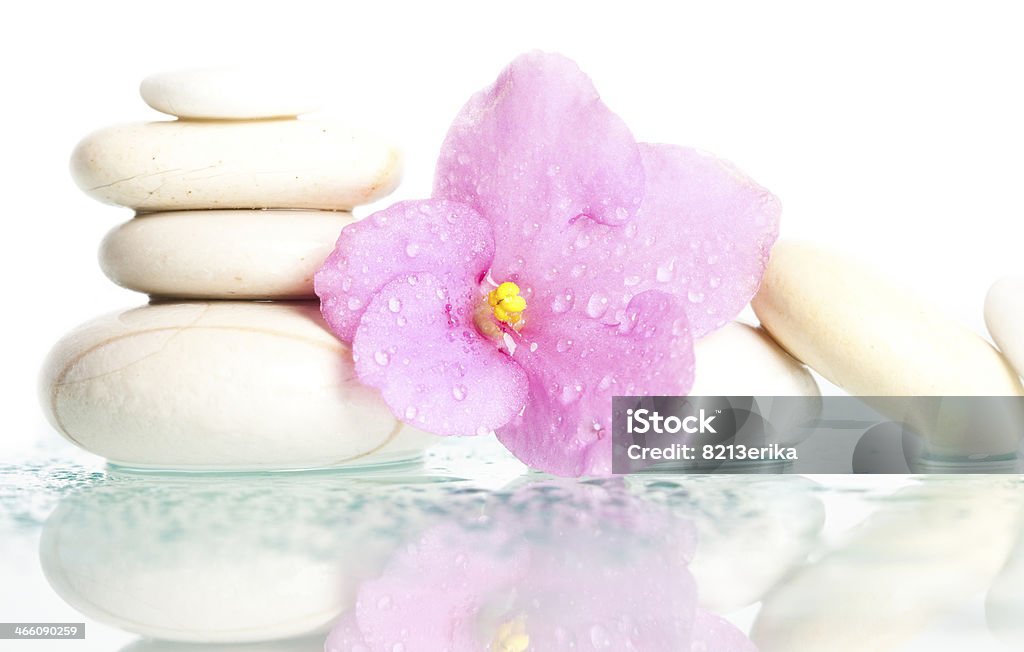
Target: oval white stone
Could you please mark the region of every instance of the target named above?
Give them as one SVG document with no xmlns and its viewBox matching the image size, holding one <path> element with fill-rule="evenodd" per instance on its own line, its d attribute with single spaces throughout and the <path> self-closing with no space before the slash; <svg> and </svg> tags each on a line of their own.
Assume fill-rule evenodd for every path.
<svg viewBox="0 0 1024 652">
<path fill-rule="evenodd" d="M 751 303 L 764 328 L 789 352 L 855 396 L 1015 396 L 1024 393 L 1019 379 L 999 353 L 980 337 L 907 292 L 894 287 L 865 266 L 832 252 L 804 243 L 781 242 L 775 246 L 760 290 Z"/>
<path fill-rule="evenodd" d="M 696 366 L 695 381 L 690 394 L 696 396 L 819 396 L 820 392 L 816 382 L 807 368 L 787 353 L 762 329 L 737 322 L 732 322 L 694 342 Z"/>
<path fill-rule="evenodd" d="M 229 208 L 284 208 L 348 210 L 389 194 L 400 181 L 401 159 L 398 150 L 373 136 L 328 120 L 276 120 L 240 122 L 200 122 L 178 121 L 125 124 L 98 130 L 81 141 L 71 156 L 71 176 L 84 192 L 97 200 L 142 211 L 160 211 Z"/>
<path fill-rule="evenodd" d="M 785 445 L 797 444 L 811 432 L 804 427 L 821 412 L 820 391 L 814 377 L 806 367 L 783 350 L 763 329 L 737 322 L 733 322 L 694 342 L 696 369 L 694 385 L 689 394 L 694 397 L 750 396 L 758 398 L 759 411 L 773 428 L 775 442 Z M 790 402 L 776 402 L 770 397 L 795 396 L 809 397 L 808 401 Z"/>
<path fill-rule="evenodd" d="M 996 282 L 989 290 L 985 304 L 985 321 L 990 334 L 1003 354 L 1008 359 L 1019 375 L 1024 376 L 1024 277 L 1008 277 Z"/>
<path fill-rule="evenodd" d="M 414 458 L 435 438 L 397 422 L 376 391 L 361 385 L 355 377 L 350 350 L 327 330 L 315 303 L 183 302 L 147 306 L 105 316 L 83 325 L 59 341 L 47 358 L 41 377 L 41 403 L 51 424 L 72 442 L 115 463 L 131 467 L 182 469 L 288 469 L 384 463 Z"/>
<path fill-rule="evenodd" d="M 126 288 L 153 295 L 188 298 L 243 299 L 281 299 L 314 298 L 313 275 L 332 250 L 342 228 L 353 221 L 350 213 L 321 211 L 243 210 L 190 211 L 143 214 L 109 231 L 100 248 L 100 265 L 109 279 Z"/>
<path fill-rule="evenodd" d="M 255 67 L 223 67 L 180 70 L 158 73 L 145 78 L 140 85 L 140 93 L 144 101 L 155 110 L 185 119 L 225 119 L 230 120 L 290 117 L 318 110 L 320 106 L 318 94 L 311 82 L 302 71 L 277 69 L 270 66 Z"/>
</svg>

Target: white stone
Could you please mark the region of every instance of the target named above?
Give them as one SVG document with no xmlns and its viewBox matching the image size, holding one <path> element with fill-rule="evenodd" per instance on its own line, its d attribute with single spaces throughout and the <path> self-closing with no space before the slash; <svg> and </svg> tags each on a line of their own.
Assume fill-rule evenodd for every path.
<svg viewBox="0 0 1024 652">
<path fill-rule="evenodd" d="M 320 106 L 319 94 L 306 71 L 265 66 L 251 67 L 224 67 L 191 69 L 163 72 L 152 75 L 143 80 L 140 87 L 140 93 L 144 101 L 155 110 L 185 119 L 215 119 L 232 120 L 289 117 L 318 110 Z"/>
<path fill-rule="evenodd" d="M 66 496 L 44 525 L 40 546 L 40 562 L 49 582 L 60 597 L 88 617 L 148 637 L 200 643 L 244 643 L 319 633 L 320 650 L 328 627 L 354 604 L 359 584 L 378 575 L 398 545 L 445 512 L 428 508 L 452 496 L 441 486 L 417 483 L 377 482 L 347 474 L 278 474 L 199 477 L 179 475 L 136 477 L 121 475 Z M 231 651 L 249 649 L 236 644 Z"/>
<path fill-rule="evenodd" d="M 772 441 L 786 445 L 799 443 L 809 435 L 809 423 L 820 415 L 821 405 L 819 388 L 813 376 L 806 367 L 783 350 L 763 329 L 737 322 L 732 322 L 695 342 L 696 373 L 693 387 L 688 394 L 693 397 L 714 397 L 743 396 L 758 397 L 758 411 L 773 428 L 767 431 Z M 775 402 L 772 397 L 808 397 L 806 401 Z M 748 423 L 758 433 L 766 432 L 752 421 Z"/>
<path fill-rule="evenodd" d="M 805 243 L 782 242 L 775 245 L 761 288 L 751 303 L 762 325 L 783 348 L 836 384 L 856 396 L 901 397 L 956 396 L 1024 396 L 1020 379 L 1001 355 L 981 337 L 908 292 L 894 286 L 867 267 L 840 254 Z M 942 454 L 1003 454 L 1015 451 L 1020 440 L 1015 427 L 979 430 L 941 411 L 959 407 L 953 404 L 932 406 L 921 400 L 883 400 L 876 407 L 895 421 L 906 422 L 929 441 L 932 447 Z M 1011 424 L 1024 416 L 1008 415 Z"/>
<path fill-rule="evenodd" d="M 376 391 L 361 385 L 355 376 L 349 348 L 329 333 L 314 302 L 266 303 L 244 302 L 182 302 L 146 306 L 102 317 L 81 326 L 57 343 L 44 364 L 40 387 L 43 410 L 53 426 L 80 447 L 124 466 L 181 469 L 280 469 L 373 464 L 412 459 L 435 438 L 397 422 Z"/>
<path fill-rule="evenodd" d="M 401 157 L 398 150 L 376 137 L 328 120 L 274 120 L 270 121 L 220 122 L 169 121 L 120 125 L 98 130 L 81 141 L 71 156 L 71 176 L 83 191 L 97 200 L 142 211 L 159 211 L 228 208 L 284 208 L 348 210 L 386 195 L 398 185 L 401 172 Z"/>
<path fill-rule="evenodd" d="M 1024 376 L 1024 277 L 1007 277 L 995 283 L 989 290 L 985 303 L 985 320 L 990 334 L 998 347 L 1019 375 Z"/>
<path fill-rule="evenodd" d="M 312 277 L 333 248 L 342 228 L 353 221 L 350 213 L 321 211 L 245 210 L 189 211 L 144 214 L 112 229 L 100 247 L 100 264 L 107 277 L 123 287 L 152 295 L 189 298 L 242 299 L 280 299 L 315 298 Z"/>
<path fill-rule="evenodd" d="M 765 330 L 734 321 L 695 342 L 696 371 L 694 384 L 690 394 L 696 396 L 819 396 L 820 392 L 816 382 L 807 368 L 779 347 Z"/>
<path fill-rule="evenodd" d="M 1003 563 L 1019 531 L 1022 500 L 1016 480 L 993 476 L 946 476 L 907 488 L 884 500 L 886 505 L 853 530 L 839 547 L 791 573 L 785 581 L 766 596 L 750 636 L 762 652 L 861 652 L 865 650 L 902 650 L 916 636 L 987 587 Z"/>
</svg>

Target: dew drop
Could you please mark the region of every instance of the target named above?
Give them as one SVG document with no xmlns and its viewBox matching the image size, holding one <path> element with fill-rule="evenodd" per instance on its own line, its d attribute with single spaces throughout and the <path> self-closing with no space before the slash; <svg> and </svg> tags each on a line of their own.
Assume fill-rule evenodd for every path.
<svg viewBox="0 0 1024 652">
<path fill-rule="evenodd" d="M 715 276 L 711 276 L 708 281 L 709 288 L 718 288 L 721 283 L 721 279 Z"/>
<path fill-rule="evenodd" d="M 536 342 L 532 342 L 529 346 L 530 353 L 531 352 L 536 352 L 539 347 L 538 343 Z"/>
<path fill-rule="evenodd" d="M 418 244 L 413 242 L 408 244 L 405 249 L 406 255 L 411 258 L 415 258 L 418 254 L 420 248 Z"/>
<path fill-rule="evenodd" d="M 385 366 L 389 364 L 390 360 L 390 356 L 385 350 L 379 350 L 374 353 L 374 359 L 377 364 L 381 366 Z"/>
<path fill-rule="evenodd" d="M 347 292 L 351 289 L 353 281 L 350 276 L 346 276 L 342 281 L 342 290 Z"/>
<path fill-rule="evenodd" d="M 477 436 L 486 436 L 490 434 L 492 430 L 484 426 L 480 426 L 476 431 Z"/>
<path fill-rule="evenodd" d="M 464 400 L 466 397 L 468 392 L 466 387 L 462 385 L 457 385 L 452 388 L 452 395 L 455 400 L 460 401 Z"/>
<path fill-rule="evenodd" d="M 696 304 L 703 302 L 705 298 L 705 294 L 702 292 L 692 290 L 688 292 L 687 297 L 690 302 Z"/>
<path fill-rule="evenodd" d="M 574 278 L 578 278 L 582 276 L 586 270 L 586 264 L 575 264 L 570 271 L 571 276 Z"/>
<path fill-rule="evenodd" d="M 407 320 L 405 316 L 399 315 L 396 319 L 396 324 L 401 327 L 407 325 Z"/>
<path fill-rule="evenodd" d="M 556 349 L 559 353 L 563 353 L 570 349 L 573 345 L 573 341 L 571 339 L 567 340 L 560 339 L 556 344 Z"/>
<path fill-rule="evenodd" d="M 388 307 L 391 312 L 396 313 L 400 311 L 402 306 L 401 301 L 395 297 L 390 298 L 388 303 Z"/>
<path fill-rule="evenodd" d="M 624 284 L 629 287 L 637 286 L 641 281 L 641 277 L 637 275 L 627 276 L 624 280 Z"/>
<path fill-rule="evenodd" d="M 612 644 L 612 641 L 610 636 L 606 629 L 600 625 L 594 625 L 590 630 L 590 637 L 592 645 L 595 649 L 610 648 Z"/>
<path fill-rule="evenodd" d="M 594 293 L 588 301 L 586 308 L 586 312 L 589 317 L 596 319 L 604 315 L 608 308 L 608 298 L 600 293 Z"/>
<path fill-rule="evenodd" d="M 673 259 L 668 262 L 659 266 L 656 272 L 656 278 L 658 282 L 666 283 L 672 280 L 674 276 L 675 259 Z"/>
<path fill-rule="evenodd" d="M 347 307 L 351 310 L 355 310 L 359 309 L 362 305 L 362 301 L 357 297 L 350 297 L 347 302 Z"/>
<path fill-rule="evenodd" d="M 418 413 L 417 409 L 413 406 L 409 406 L 404 410 L 404 415 L 407 420 L 415 419 Z"/>
</svg>

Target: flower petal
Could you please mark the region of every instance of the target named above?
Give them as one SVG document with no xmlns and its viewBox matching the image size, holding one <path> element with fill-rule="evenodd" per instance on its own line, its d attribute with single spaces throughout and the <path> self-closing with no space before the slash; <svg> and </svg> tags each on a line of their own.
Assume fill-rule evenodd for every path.
<svg viewBox="0 0 1024 652">
<path fill-rule="evenodd" d="M 493 224 L 496 240 L 506 243 L 495 255 L 494 273 L 504 280 L 521 267 L 518 259 L 583 215 L 598 223 L 621 224 L 635 216 L 644 195 L 644 176 L 638 148 L 626 124 L 602 103 L 591 81 L 573 61 L 559 55 L 536 52 L 520 56 L 503 71 L 494 84 L 470 98 L 449 130 L 436 167 L 434 196 L 469 204 Z"/>
<path fill-rule="evenodd" d="M 757 648 L 747 636 L 733 624 L 717 615 L 702 609 L 697 608 L 693 631 L 692 652 L 705 652 L 712 649 L 718 652 L 757 652 Z"/>
<path fill-rule="evenodd" d="M 631 298 L 620 324 L 607 324 L 572 312 L 540 322 L 528 322 L 513 356 L 529 373 L 529 394 L 524 412 L 496 431 L 500 440 L 518 458 L 537 469 L 563 476 L 606 475 L 611 471 L 611 400 L 614 395 L 685 395 L 692 383 L 694 362 L 693 349 L 683 301 L 677 296 L 650 290 Z"/>
<path fill-rule="evenodd" d="M 517 363 L 478 333 L 472 321 L 472 311 L 480 298 L 476 285 L 449 286 L 433 274 L 419 273 L 387 283 L 371 300 L 362 315 L 353 340 L 353 354 L 357 374 L 363 383 L 380 389 L 385 401 L 399 419 L 440 435 L 466 435 L 486 433 L 508 422 L 524 406 L 527 389 L 526 375 Z"/>
<path fill-rule="evenodd" d="M 627 272 L 627 279 L 641 279 L 640 287 L 674 292 L 687 299 L 689 320 L 695 339 L 717 329 L 737 315 L 757 291 L 773 244 L 778 234 L 781 205 L 772 194 L 745 176 L 729 163 L 706 153 L 674 145 L 640 144 L 647 177 L 647 192 L 636 222 L 639 228 L 634 238 L 641 247 L 632 251 L 631 259 L 642 263 Z"/>
<path fill-rule="evenodd" d="M 451 281 L 453 285 L 478 283 L 490 265 L 494 249 L 490 225 L 469 206 L 442 200 L 424 200 L 397 203 L 343 229 L 335 249 L 315 276 L 315 291 L 320 298 L 323 315 L 334 332 L 344 341 L 351 342 L 363 311 L 380 288 L 393 279 L 421 272 L 429 272 Z"/>
</svg>

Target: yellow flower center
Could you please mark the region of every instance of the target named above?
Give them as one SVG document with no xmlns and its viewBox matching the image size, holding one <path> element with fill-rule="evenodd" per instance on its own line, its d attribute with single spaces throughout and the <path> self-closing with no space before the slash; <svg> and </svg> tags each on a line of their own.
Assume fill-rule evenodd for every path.
<svg viewBox="0 0 1024 652">
<path fill-rule="evenodd" d="M 524 618 L 520 617 L 504 623 L 498 627 L 495 638 L 490 649 L 494 652 L 526 652 L 529 646 L 529 637 L 526 633 Z"/>
<path fill-rule="evenodd" d="M 488 303 L 491 308 L 496 319 L 513 327 L 521 320 L 523 311 L 527 308 L 526 300 L 520 295 L 520 287 L 514 283 L 506 281 L 502 283 L 488 294 Z"/>
</svg>

